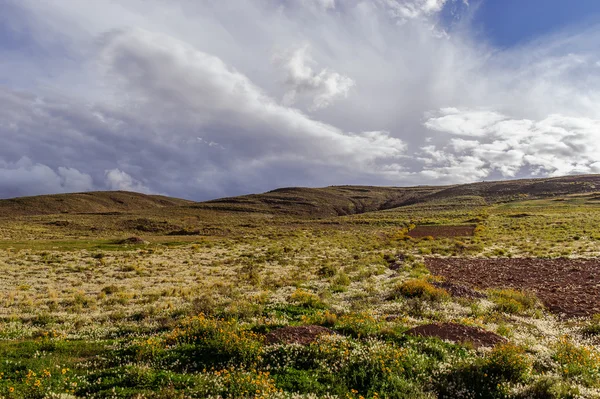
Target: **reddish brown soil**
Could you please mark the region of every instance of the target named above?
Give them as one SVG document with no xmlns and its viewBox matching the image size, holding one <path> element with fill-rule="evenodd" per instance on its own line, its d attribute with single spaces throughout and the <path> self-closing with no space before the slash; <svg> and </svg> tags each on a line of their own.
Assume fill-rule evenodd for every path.
<svg viewBox="0 0 600 399">
<path fill-rule="evenodd" d="M 586 317 L 600 312 L 600 259 L 577 260 L 567 259 L 536 259 L 532 258 L 508 259 L 429 258 L 425 261 L 428 268 L 433 274 L 442 275 L 449 280 L 481 288 L 500 288 L 505 287 L 529 290 L 535 292 L 549 310 L 564 317 Z"/>
<path fill-rule="evenodd" d="M 435 238 L 438 237 L 452 237 L 473 236 L 474 232 L 475 226 L 469 225 L 422 225 L 416 227 L 408 233 L 409 237 L 418 238 L 426 237 L 430 236 Z"/>
<path fill-rule="evenodd" d="M 425 337 L 437 337 L 441 339 L 461 343 L 469 343 L 476 347 L 492 347 L 498 344 L 507 342 L 506 339 L 492 332 L 480 328 L 451 323 L 437 323 L 433 324 L 422 325 L 407 331 L 406 334 Z"/>
<path fill-rule="evenodd" d="M 317 340 L 317 338 L 323 335 L 337 334 L 333 331 L 324 327 L 313 325 L 306 325 L 308 326 L 286 327 L 275 330 L 266 335 L 265 337 L 267 344 L 290 344 L 297 343 L 303 345 L 307 345 Z"/>
</svg>

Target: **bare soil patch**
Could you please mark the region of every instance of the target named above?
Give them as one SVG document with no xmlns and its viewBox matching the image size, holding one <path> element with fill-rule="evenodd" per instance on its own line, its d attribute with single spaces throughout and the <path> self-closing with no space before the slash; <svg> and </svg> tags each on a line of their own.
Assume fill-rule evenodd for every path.
<svg viewBox="0 0 600 399">
<path fill-rule="evenodd" d="M 454 237 L 473 236 L 474 234 L 475 226 L 471 225 L 420 225 L 415 228 L 408 233 L 409 237 L 418 238 L 426 237 L 430 236 L 435 238 L 438 237 Z"/>
<path fill-rule="evenodd" d="M 477 327 L 473 327 L 454 323 L 437 323 L 433 324 L 422 325 L 407 331 L 406 334 L 424 337 L 434 337 L 459 343 L 471 343 L 475 348 L 484 347 L 492 347 L 498 344 L 508 342 L 505 338 L 494 333 Z"/>
<path fill-rule="evenodd" d="M 307 326 L 286 327 L 275 330 L 266 335 L 265 337 L 267 344 L 293 344 L 295 343 L 303 345 L 307 345 L 317 340 L 319 336 L 337 334 L 332 330 L 321 326 L 311 325 L 305 325 Z"/>
<path fill-rule="evenodd" d="M 498 259 L 454 258 L 430 258 L 426 260 L 426 265 L 432 273 L 443 276 L 449 280 L 481 288 L 502 288 L 506 287 L 534 291 L 549 310 L 556 314 L 567 317 L 587 317 L 600 312 L 600 259 L 546 259 L 526 258 Z"/>
</svg>

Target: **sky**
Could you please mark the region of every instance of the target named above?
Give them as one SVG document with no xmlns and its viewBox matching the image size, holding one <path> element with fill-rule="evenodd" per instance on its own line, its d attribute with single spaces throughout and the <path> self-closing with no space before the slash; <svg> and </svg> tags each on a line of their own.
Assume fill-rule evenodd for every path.
<svg viewBox="0 0 600 399">
<path fill-rule="evenodd" d="M 347 184 L 399 186 L 463 183 L 490 180 L 600 173 L 600 2 L 593 0 L 129 0 L 1 0 L 0 9 L 0 198 L 93 190 L 125 190 L 202 200 L 294 186 L 316 187 Z"/>
</svg>

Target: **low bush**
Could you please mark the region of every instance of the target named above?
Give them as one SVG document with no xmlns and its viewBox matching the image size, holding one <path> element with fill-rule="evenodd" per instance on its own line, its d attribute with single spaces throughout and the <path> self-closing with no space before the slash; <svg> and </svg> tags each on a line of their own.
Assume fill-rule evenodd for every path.
<svg viewBox="0 0 600 399">
<path fill-rule="evenodd" d="M 584 327 L 582 332 L 584 336 L 595 336 L 600 335 L 600 314 L 596 314 L 591 318 L 590 323 L 586 326 Z"/>
<path fill-rule="evenodd" d="M 497 289 L 489 291 L 489 297 L 495 304 L 494 310 L 511 314 L 518 314 L 535 309 L 538 305 L 539 301 L 536 296 L 532 293 L 524 291 L 511 289 Z"/>
<path fill-rule="evenodd" d="M 568 337 L 564 336 L 560 340 L 555 347 L 555 351 L 552 358 L 560 365 L 560 371 L 564 378 L 574 379 L 589 386 L 600 387 L 600 352 L 596 348 L 577 345 L 571 341 Z"/>
<path fill-rule="evenodd" d="M 422 279 L 413 279 L 401 283 L 395 287 L 391 297 L 395 299 L 400 297 L 409 298 L 418 298 L 433 301 L 443 301 L 448 299 L 449 295 L 446 290 L 434 286 L 428 282 Z"/>
<path fill-rule="evenodd" d="M 317 295 L 303 290 L 298 288 L 290 297 L 290 302 L 299 306 L 306 308 L 318 309 L 322 309 L 326 308 L 326 306 Z"/>
<path fill-rule="evenodd" d="M 462 364 L 440 377 L 436 385 L 439 399 L 463 397 L 482 399 L 507 398 L 512 385 L 525 383 L 529 379 L 532 368 L 532 362 L 522 349 L 513 345 L 508 344 L 495 347 L 487 356 L 472 363 Z"/>
</svg>

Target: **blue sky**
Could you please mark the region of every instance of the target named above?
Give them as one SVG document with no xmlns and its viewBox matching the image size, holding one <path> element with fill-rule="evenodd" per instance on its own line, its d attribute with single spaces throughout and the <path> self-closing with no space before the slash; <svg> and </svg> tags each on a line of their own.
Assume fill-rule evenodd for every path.
<svg viewBox="0 0 600 399">
<path fill-rule="evenodd" d="M 0 8 L 0 197 L 94 190 L 129 190 L 170 195 L 198 200 L 263 191 L 285 186 L 321 186 L 346 184 L 391 185 L 442 184 L 600 172 L 600 2 L 535 0 L 232 0 L 209 1 L 165 0 L 2 0 Z"/>
<path fill-rule="evenodd" d="M 568 28 L 575 28 L 596 23 L 600 18 L 600 1 L 594 0 L 486 0 L 476 1 L 471 3 L 476 9 L 474 17 L 474 25 L 481 27 L 482 33 L 494 44 L 501 47 L 507 47 L 520 44 L 544 35 Z"/>
</svg>

